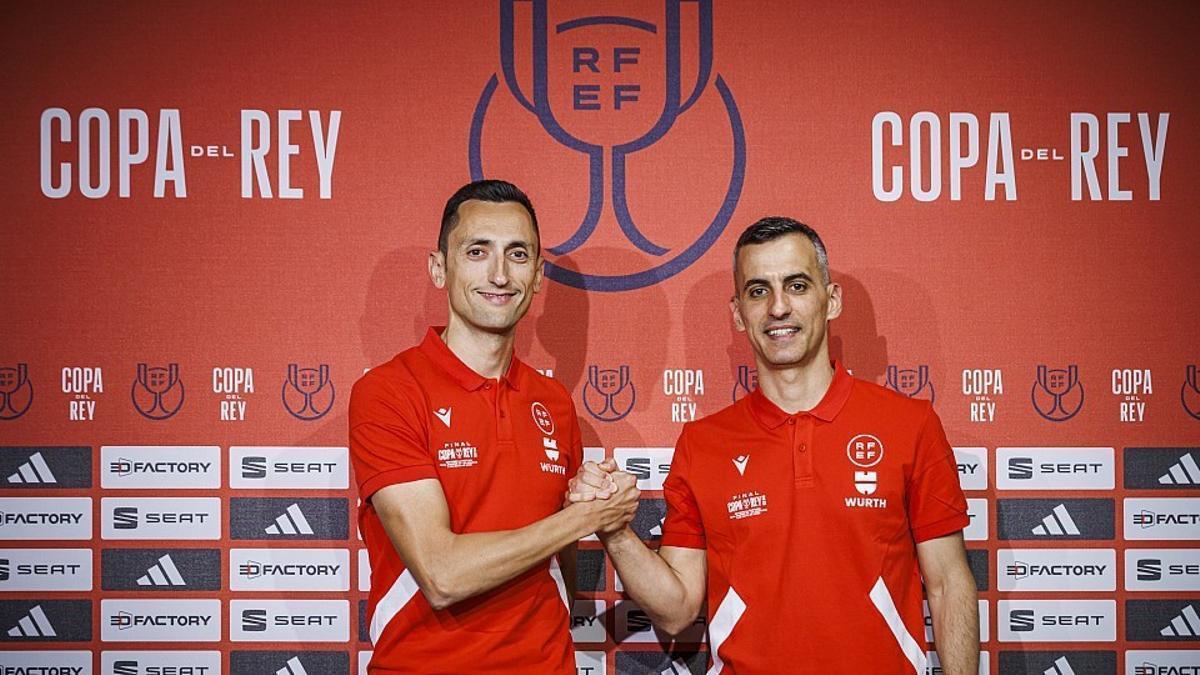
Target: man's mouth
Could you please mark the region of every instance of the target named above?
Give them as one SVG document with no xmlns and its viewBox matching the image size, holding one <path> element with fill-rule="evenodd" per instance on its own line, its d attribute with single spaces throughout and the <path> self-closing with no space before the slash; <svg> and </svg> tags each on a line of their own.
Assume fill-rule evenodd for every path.
<svg viewBox="0 0 1200 675">
<path fill-rule="evenodd" d="M 777 326 L 766 329 L 764 332 L 771 340 L 782 340 L 789 339 L 800 332 L 800 328 L 796 326 Z"/>
<path fill-rule="evenodd" d="M 513 291 L 476 291 L 489 303 L 495 305 L 504 305 L 509 303 L 517 294 Z"/>
</svg>

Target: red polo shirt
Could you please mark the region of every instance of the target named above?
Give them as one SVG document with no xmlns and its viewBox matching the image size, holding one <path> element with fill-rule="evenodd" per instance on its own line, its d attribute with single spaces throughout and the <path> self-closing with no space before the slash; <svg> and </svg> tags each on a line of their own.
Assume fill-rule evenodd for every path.
<svg viewBox="0 0 1200 675">
<path fill-rule="evenodd" d="M 575 410 L 567 390 L 514 358 L 507 373 L 497 380 L 482 377 L 460 361 L 438 336 L 442 329 L 430 329 L 423 342 L 368 372 L 354 385 L 349 412 L 351 458 L 362 501 L 359 523 L 372 568 L 368 619 L 375 648 L 369 673 L 574 673 L 574 654 L 562 580 L 553 557 L 502 586 L 439 611 L 432 609 L 391 543 L 369 498 L 386 485 L 422 479 L 438 479 L 446 497 L 454 533 L 508 530 L 525 526 L 559 511 L 568 480 L 581 464 L 582 447 Z"/>
<path fill-rule="evenodd" d="M 664 488 L 667 510 L 662 545 L 706 549 L 710 652 L 717 672 L 732 674 L 803 672 L 836 673 L 925 673 L 925 648 L 921 585 L 915 543 L 960 531 L 969 521 L 953 454 L 930 402 L 912 399 L 850 376 L 839 364 L 827 394 L 813 410 L 789 416 L 757 391 L 715 414 L 684 426 Z"/>
</svg>

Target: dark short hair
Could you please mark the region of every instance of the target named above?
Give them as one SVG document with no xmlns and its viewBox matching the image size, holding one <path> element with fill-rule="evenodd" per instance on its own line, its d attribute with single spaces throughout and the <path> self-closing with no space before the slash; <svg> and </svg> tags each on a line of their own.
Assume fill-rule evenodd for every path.
<svg viewBox="0 0 1200 675">
<path fill-rule="evenodd" d="M 493 179 L 471 182 L 461 187 L 449 198 L 444 207 L 438 239 L 438 248 L 443 254 L 447 253 L 449 234 L 459 221 L 458 207 L 468 200 L 477 200 L 497 203 L 514 202 L 522 205 L 529 214 L 540 252 L 540 234 L 535 210 L 529 198 L 520 188 L 506 181 Z"/>
<path fill-rule="evenodd" d="M 790 234 L 799 234 L 807 238 L 812 244 L 816 252 L 823 283 L 830 284 L 830 278 L 827 249 L 817 232 L 807 225 L 791 218 L 779 216 L 769 216 L 760 219 L 748 227 L 738 238 L 733 254 L 734 269 L 736 273 L 738 255 L 742 248 L 748 245 L 762 244 Z"/>
</svg>

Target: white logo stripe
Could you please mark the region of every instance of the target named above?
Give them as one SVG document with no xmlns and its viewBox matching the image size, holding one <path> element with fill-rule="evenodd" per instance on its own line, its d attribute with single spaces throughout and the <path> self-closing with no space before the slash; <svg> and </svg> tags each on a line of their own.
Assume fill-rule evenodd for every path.
<svg viewBox="0 0 1200 675">
<path fill-rule="evenodd" d="M 40 605 L 35 605 L 30 611 L 30 615 L 40 630 L 42 635 L 48 637 L 57 635 Z"/>
<path fill-rule="evenodd" d="M 373 644 L 377 644 L 382 633 L 390 622 L 419 591 L 419 587 L 410 571 L 406 569 L 396 580 L 377 604 L 370 626 L 370 636 Z"/>
<path fill-rule="evenodd" d="M 1200 467 L 1190 453 L 1189 453 L 1180 458 L 1180 462 L 1193 483 L 1200 483 Z"/>
<path fill-rule="evenodd" d="M 170 585 L 185 586 L 186 584 L 181 574 L 168 554 L 163 556 L 158 560 L 162 568 L 170 582 Z"/>
<path fill-rule="evenodd" d="M 10 482 L 21 483 L 21 482 L 30 483 L 39 483 L 39 480 L 30 464 L 27 462 L 19 466 L 18 470 L 20 474 L 20 478 L 16 480 L 13 480 L 15 477 L 10 477 Z"/>
<path fill-rule="evenodd" d="M 709 641 L 713 664 L 707 671 L 707 675 L 718 675 L 723 669 L 724 663 L 720 650 L 746 609 L 745 603 L 731 585 L 709 622 Z"/>
<path fill-rule="evenodd" d="M 870 592 L 870 599 L 882 616 L 904 654 L 918 675 L 924 675 L 926 668 L 926 655 L 922 645 L 917 642 L 907 630 L 882 577 L 876 581 Z"/>
<path fill-rule="evenodd" d="M 51 483 L 57 483 L 56 479 L 40 452 L 32 454 L 29 460 L 42 482 Z"/>
</svg>

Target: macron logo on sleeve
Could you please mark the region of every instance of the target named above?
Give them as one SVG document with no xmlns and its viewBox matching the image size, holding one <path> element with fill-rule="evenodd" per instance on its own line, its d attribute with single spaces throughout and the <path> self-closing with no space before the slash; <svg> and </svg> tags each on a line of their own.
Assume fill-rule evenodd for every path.
<svg viewBox="0 0 1200 675">
<path fill-rule="evenodd" d="M 434 411 L 434 415 L 449 429 L 451 426 L 451 417 L 452 411 L 451 407 L 443 407 Z"/>
</svg>

